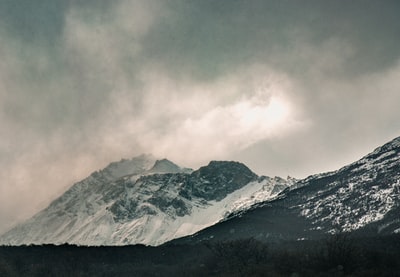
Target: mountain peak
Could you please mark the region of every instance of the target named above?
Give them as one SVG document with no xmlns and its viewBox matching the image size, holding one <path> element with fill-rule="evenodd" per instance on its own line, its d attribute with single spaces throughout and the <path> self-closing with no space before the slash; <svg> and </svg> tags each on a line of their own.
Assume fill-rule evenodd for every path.
<svg viewBox="0 0 400 277">
<path fill-rule="evenodd" d="M 200 196 L 208 200 L 214 199 L 219 200 L 223 198 L 229 193 L 242 187 L 250 182 L 257 180 L 258 176 L 242 163 L 233 161 L 212 161 L 206 166 L 204 166 L 195 171 L 191 174 L 191 178 L 203 180 L 202 185 L 191 188 L 193 191 L 193 195 Z"/>
<path fill-rule="evenodd" d="M 153 155 L 149 154 L 142 154 L 142 155 L 135 157 L 131 159 L 122 159 L 119 161 L 110 163 L 107 167 L 102 170 L 102 172 L 106 172 L 112 178 L 109 178 L 114 180 L 127 175 L 137 174 L 141 174 L 149 170 L 154 163 L 156 159 Z"/>
<path fill-rule="evenodd" d="M 244 171 L 248 173 L 249 174 L 253 174 L 255 175 L 247 166 L 242 163 L 235 161 L 220 161 L 212 160 L 214 161 L 210 161 L 208 165 L 200 168 L 199 171 L 204 172 L 223 169 L 224 170 L 235 170 Z"/>
<path fill-rule="evenodd" d="M 153 166 L 149 171 L 149 172 L 156 173 L 178 173 L 182 171 L 181 167 L 180 167 L 171 161 L 167 159 L 163 158 L 165 159 L 157 160 L 156 160 Z"/>
</svg>

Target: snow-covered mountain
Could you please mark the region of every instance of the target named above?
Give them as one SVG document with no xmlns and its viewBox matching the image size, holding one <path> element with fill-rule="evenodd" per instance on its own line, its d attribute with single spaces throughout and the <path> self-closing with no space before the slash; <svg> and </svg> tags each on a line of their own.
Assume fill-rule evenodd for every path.
<svg viewBox="0 0 400 277">
<path fill-rule="evenodd" d="M 150 155 L 144 155 L 131 159 L 112 163 L 104 169 L 93 173 L 85 179 L 75 184 L 59 198 L 54 201 L 45 209 L 27 221 L 15 227 L 0 237 L 0 244 L 18 245 L 23 244 L 61 244 L 65 243 L 85 245 L 113 245 L 136 244 L 158 245 L 175 238 L 188 235 L 224 220 L 231 215 L 246 210 L 256 203 L 264 201 L 274 196 L 294 182 L 293 179 L 259 177 L 244 165 L 237 162 L 213 161 L 196 171 L 180 167 L 166 159 L 158 160 Z"/>
<path fill-rule="evenodd" d="M 180 239 L 174 242 L 179 243 L 197 242 L 204 240 L 227 240 L 252 237 L 262 240 L 298 239 L 297 240 L 318 238 L 330 233 L 343 232 L 350 232 L 361 235 L 368 235 L 400 233 L 400 136 L 357 161 L 336 171 L 314 175 L 299 181 L 287 188 L 275 197 L 264 202 L 258 202 L 245 212 L 241 212 L 225 221 L 205 229 L 192 236 Z"/>
<path fill-rule="evenodd" d="M 136 244 L 158 245 L 177 238 L 182 242 L 195 242 L 207 239 L 230 239 L 252 237 L 263 240 L 290 239 L 311 239 L 342 231 L 363 234 L 381 234 L 400 233 L 400 136 L 357 161 L 336 171 L 313 175 L 302 180 L 275 178 L 258 176 L 240 162 L 213 161 L 195 171 L 181 167 L 166 159 L 157 159 L 149 154 L 113 163 L 74 185 L 70 189 L 31 219 L 15 227 L 0 237 L 0 244 L 10 244 L 14 245 L 52 243 L 57 244 L 68 243 L 88 245 L 113 245 Z"/>
</svg>

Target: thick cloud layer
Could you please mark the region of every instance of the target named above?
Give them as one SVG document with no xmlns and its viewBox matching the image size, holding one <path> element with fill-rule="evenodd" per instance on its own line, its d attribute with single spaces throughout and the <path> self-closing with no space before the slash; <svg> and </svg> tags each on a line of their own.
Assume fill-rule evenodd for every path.
<svg viewBox="0 0 400 277">
<path fill-rule="evenodd" d="M 5 0 L 0 2 L 0 125 L 1 129 L 0 154 L 0 232 L 44 207 L 73 183 L 112 161 L 131 157 L 145 152 L 170 159 L 185 166 L 197 167 L 212 159 L 231 159 L 243 161 L 260 174 L 302 177 L 322 171 L 335 169 L 362 156 L 374 148 L 400 134 L 400 92 L 400 23 L 398 17 L 400 6 L 398 1 L 232 1 L 144 1 L 39 1 L 17 1 Z"/>
</svg>

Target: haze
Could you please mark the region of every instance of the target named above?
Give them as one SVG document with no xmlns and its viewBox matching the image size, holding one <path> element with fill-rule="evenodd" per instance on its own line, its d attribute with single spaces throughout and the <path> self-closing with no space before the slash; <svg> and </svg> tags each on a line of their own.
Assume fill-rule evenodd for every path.
<svg viewBox="0 0 400 277">
<path fill-rule="evenodd" d="M 0 0 L 0 179 L 0 233 L 43 208 L 75 182 L 113 161 L 148 153 L 167 158 L 183 166 L 196 168 L 213 160 L 237 160 L 243 162 L 258 174 L 301 177 L 338 168 L 357 159 L 400 134 L 400 19 L 400 1 L 304 1 L 209 0 L 121 1 L 24 1 Z"/>
</svg>

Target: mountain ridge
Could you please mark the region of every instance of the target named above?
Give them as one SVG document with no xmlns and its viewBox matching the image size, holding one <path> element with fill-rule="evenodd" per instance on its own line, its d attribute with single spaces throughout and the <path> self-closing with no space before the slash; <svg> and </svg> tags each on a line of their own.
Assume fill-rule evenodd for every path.
<svg viewBox="0 0 400 277">
<path fill-rule="evenodd" d="M 233 216 L 224 222 L 207 228 L 193 235 L 176 240 L 175 243 L 192 243 L 205 240 L 227 240 L 253 237 L 264 241 L 317 239 L 329 234 L 348 232 L 361 235 L 371 235 L 400 233 L 400 136 L 374 150 L 360 159 L 335 171 L 308 176 L 278 194 L 275 198 L 257 203 L 247 210 L 237 216 Z"/>
<path fill-rule="evenodd" d="M 112 245 L 143 244 L 156 246 L 167 242 L 190 243 L 205 240 L 220 240 L 252 237 L 262 240 L 295 240 L 312 239 L 339 232 L 350 232 L 362 234 L 385 234 L 400 233 L 400 136 L 353 162 L 335 171 L 311 175 L 303 179 L 258 176 L 242 163 L 233 161 L 212 161 L 196 170 L 181 167 L 166 159 L 158 159 L 150 155 L 143 155 L 127 160 L 112 163 L 102 170 L 93 173 L 82 181 L 75 184 L 65 193 L 54 201 L 45 209 L 0 237 L 0 244 L 16 244 L 67 243 L 89 245 Z"/>
<path fill-rule="evenodd" d="M 257 193 L 257 199 L 263 200 L 285 187 L 286 180 L 266 177 L 260 178 L 242 163 L 230 161 L 213 161 L 195 171 L 180 167 L 166 159 L 157 159 L 146 154 L 135 158 L 112 163 L 102 170 L 93 173 L 82 181 L 75 184 L 46 208 L 24 223 L 18 225 L 0 237 L 0 244 L 36 244 L 49 243 L 58 244 L 69 243 L 87 245 L 108 245 L 141 244 L 157 245 L 174 238 L 192 233 L 216 223 L 224 218 L 225 213 L 253 200 L 252 195 Z"/>
</svg>

